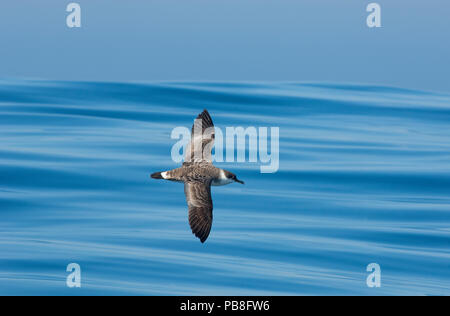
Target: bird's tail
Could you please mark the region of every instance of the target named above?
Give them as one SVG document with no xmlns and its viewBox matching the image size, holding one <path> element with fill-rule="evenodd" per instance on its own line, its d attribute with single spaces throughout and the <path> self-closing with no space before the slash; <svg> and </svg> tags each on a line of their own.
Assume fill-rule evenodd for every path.
<svg viewBox="0 0 450 316">
<path fill-rule="evenodd" d="M 162 172 L 158 172 L 151 174 L 151 178 L 156 179 L 163 179 L 171 181 L 179 182 L 183 182 L 182 181 L 177 174 L 177 169 L 173 169 L 175 170 L 171 170 Z"/>
<path fill-rule="evenodd" d="M 162 177 L 162 172 L 156 172 L 152 174 L 151 173 L 151 178 L 156 179 L 164 179 L 163 175 Z"/>
</svg>

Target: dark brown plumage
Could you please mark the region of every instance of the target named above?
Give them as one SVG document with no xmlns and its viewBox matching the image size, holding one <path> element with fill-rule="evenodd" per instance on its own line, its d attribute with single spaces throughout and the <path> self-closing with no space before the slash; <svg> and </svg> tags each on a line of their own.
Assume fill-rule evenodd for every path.
<svg viewBox="0 0 450 316">
<path fill-rule="evenodd" d="M 185 157 L 185 162 L 189 162 L 212 161 L 211 156 L 211 151 L 214 144 L 215 136 L 214 124 L 206 108 L 202 113 L 200 113 L 194 121 L 191 131 L 191 142 L 187 147 L 187 151 Z"/>
<path fill-rule="evenodd" d="M 185 182 L 185 192 L 189 213 L 189 224 L 194 235 L 199 238 L 202 243 L 205 242 L 209 235 L 211 229 L 213 216 L 212 214 L 213 206 L 211 196 L 210 183 L 208 183 L 197 181 Z"/>
<path fill-rule="evenodd" d="M 195 120 L 192 129 L 191 142 L 187 147 L 187 151 L 183 165 L 179 168 L 163 172 L 152 173 L 151 177 L 155 179 L 163 179 L 176 182 L 183 182 L 189 213 L 188 217 L 192 232 L 203 244 L 210 234 L 213 217 L 212 213 L 213 205 L 211 195 L 211 185 L 224 185 L 233 182 L 244 183 L 238 180 L 234 174 L 228 171 L 213 166 L 211 156 L 211 150 L 214 143 L 214 127 L 213 122 L 207 110 L 204 110 Z"/>
</svg>

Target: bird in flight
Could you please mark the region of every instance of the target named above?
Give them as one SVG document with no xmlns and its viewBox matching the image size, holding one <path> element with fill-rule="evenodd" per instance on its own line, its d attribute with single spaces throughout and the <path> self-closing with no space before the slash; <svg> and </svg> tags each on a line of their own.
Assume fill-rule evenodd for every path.
<svg viewBox="0 0 450 316">
<path fill-rule="evenodd" d="M 213 122 L 207 110 L 206 109 L 197 116 L 192 127 L 191 139 L 186 151 L 185 161 L 180 168 L 162 172 L 153 173 L 151 177 L 155 179 L 163 179 L 176 182 L 183 182 L 185 194 L 188 206 L 189 217 L 189 223 L 193 234 L 204 244 L 210 233 L 213 217 L 212 213 L 213 209 L 213 205 L 211 195 L 211 186 L 220 186 L 235 182 L 243 184 L 245 183 L 238 179 L 236 175 L 226 170 L 215 167 L 212 163 L 212 155 L 211 151 L 214 144 L 215 135 Z"/>
</svg>

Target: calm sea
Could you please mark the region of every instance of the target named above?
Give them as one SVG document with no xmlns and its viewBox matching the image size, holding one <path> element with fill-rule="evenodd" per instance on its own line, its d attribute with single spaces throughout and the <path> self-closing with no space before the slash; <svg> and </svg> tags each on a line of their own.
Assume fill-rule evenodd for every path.
<svg viewBox="0 0 450 316">
<path fill-rule="evenodd" d="M 201 295 L 299 295 L 303 294 L 382 295 L 450 295 L 450 95 L 376 86 L 324 84 L 224 83 L 180 82 L 152 84 L 2 80 L 0 84 L 0 294 L 85 295 L 96 294 Z M 234 172 L 246 183 L 213 188 L 214 222 L 209 239 L 203 245 L 191 233 L 187 219 L 187 209 L 182 184 L 149 179 L 150 173 L 178 167 L 170 158 L 171 148 L 176 141 L 170 138 L 172 128 L 179 126 L 190 127 L 195 116 L 206 107 L 217 126 L 223 129 L 228 126 L 280 127 L 280 170 L 272 174 L 262 174 L 258 163 L 219 163 L 215 164 Z M 70 262 L 81 265 L 82 288 L 66 288 L 66 267 Z M 378 263 L 381 268 L 381 288 L 369 288 L 366 283 L 369 263 Z"/>
</svg>

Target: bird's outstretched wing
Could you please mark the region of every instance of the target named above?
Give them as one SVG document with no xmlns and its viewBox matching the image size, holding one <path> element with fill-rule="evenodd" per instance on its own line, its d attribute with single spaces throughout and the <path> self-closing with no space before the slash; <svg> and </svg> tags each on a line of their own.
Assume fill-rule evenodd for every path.
<svg viewBox="0 0 450 316">
<path fill-rule="evenodd" d="M 214 125 L 212 120 L 207 110 L 206 109 L 197 116 L 192 127 L 191 136 L 191 140 L 189 144 L 186 148 L 185 162 L 189 163 L 192 162 L 200 162 L 204 161 L 211 162 L 212 160 L 212 155 L 211 151 L 214 144 L 215 134 Z"/>
<path fill-rule="evenodd" d="M 185 182 L 185 193 L 189 211 L 189 224 L 194 235 L 199 238 L 202 243 L 204 243 L 208 237 L 211 229 L 213 216 L 212 215 L 213 206 L 211 196 L 211 180 L 207 181 L 191 181 Z"/>
</svg>

